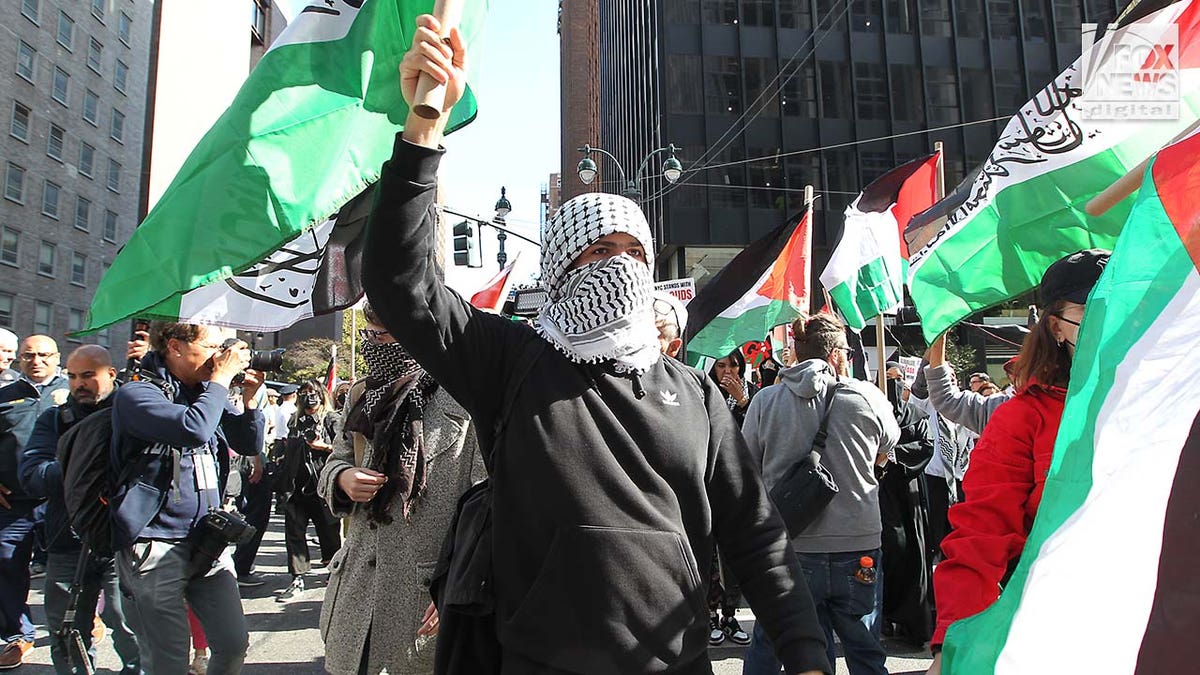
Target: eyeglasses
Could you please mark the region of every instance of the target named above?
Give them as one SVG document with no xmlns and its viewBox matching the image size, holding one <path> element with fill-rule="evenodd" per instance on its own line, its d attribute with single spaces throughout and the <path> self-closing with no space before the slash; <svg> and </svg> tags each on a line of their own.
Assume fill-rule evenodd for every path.
<svg viewBox="0 0 1200 675">
<path fill-rule="evenodd" d="M 391 335 L 389 330 L 377 330 L 365 328 L 357 329 L 361 339 L 368 342 L 376 342 L 382 337 Z"/>
<path fill-rule="evenodd" d="M 26 352 L 20 354 L 20 360 L 27 362 L 32 362 L 36 359 L 49 360 L 50 358 L 58 356 L 59 352 Z"/>
<path fill-rule="evenodd" d="M 1079 327 L 1081 326 L 1081 323 L 1068 318 L 1061 314 L 1057 314 L 1056 316 L 1061 320 L 1069 324 Z"/>
</svg>

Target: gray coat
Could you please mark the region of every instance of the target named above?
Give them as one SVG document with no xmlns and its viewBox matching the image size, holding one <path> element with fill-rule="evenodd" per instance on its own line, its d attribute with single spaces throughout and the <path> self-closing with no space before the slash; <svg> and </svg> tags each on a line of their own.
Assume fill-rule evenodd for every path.
<svg viewBox="0 0 1200 675">
<path fill-rule="evenodd" d="M 320 475 L 318 490 L 336 516 L 348 518 L 348 531 L 345 542 L 333 559 L 320 620 L 320 631 L 326 646 L 325 668 L 333 675 L 358 673 L 364 647 L 369 643 L 368 673 L 378 673 L 384 669 L 391 675 L 424 675 L 433 672 L 434 640 L 415 636 L 430 601 L 428 583 L 460 494 L 486 476 L 473 427 L 467 412 L 440 387 L 424 407 L 424 436 L 428 476 L 423 499 L 411 513 L 411 522 L 404 522 L 399 499 L 393 501 L 390 514 L 394 520 L 388 526 L 369 523 L 364 504 L 351 503 L 336 485 L 337 475 L 355 465 L 354 441 L 338 433 L 334 451 Z M 361 437 L 359 442 L 363 455 L 359 465 L 367 465 L 375 449 Z"/>
<path fill-rule="evenodd" d="M 953 369 L 946 365 L 925 367 L 925 373 L 929 391 L 929 400 L 936 411 L 947 419 L 968 429 L 978 435 L 982 434 L 984 427 L 996 409 L 1002 404 L 1012 398 L 1013 394 L 1008 392 L 986 396 L 967 390 L 959 390 L 955 383 Z"/>
</svg>

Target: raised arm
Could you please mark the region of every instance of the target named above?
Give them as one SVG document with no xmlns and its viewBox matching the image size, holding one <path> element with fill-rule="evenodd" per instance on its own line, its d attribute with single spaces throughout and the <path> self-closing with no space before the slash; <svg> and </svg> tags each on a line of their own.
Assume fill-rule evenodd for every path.
<svg viewBox="0 0 1200 675">
<path fill-rule="evenodd" d="M 383 168 L 372 213 L 366 227 L 363 281 L 370 303 L 390 332 L 445 389 L 476 417 L 490 418 L 498 385 L 504 376 L 507 348 L 525 329 L 500 317 L 480 312 L 443 284 L 436 257 L 437 221 L 435 198 L 438 166 L 443 152 L 439 147 L 446 115 L 431 121 L 410 113 L 403 134 L 396 139 L 393 155 Z M 413 46 L 401 65 L 401 84 L 406 101 L 411 101 L 417 77 L 423 71 L 448 84 L 445 109 L 448 113 L 465 89 L 465 49 L 456 30 L 447 46 L 438 39 L 434 17 L 420 16 Z"/>
</svg>

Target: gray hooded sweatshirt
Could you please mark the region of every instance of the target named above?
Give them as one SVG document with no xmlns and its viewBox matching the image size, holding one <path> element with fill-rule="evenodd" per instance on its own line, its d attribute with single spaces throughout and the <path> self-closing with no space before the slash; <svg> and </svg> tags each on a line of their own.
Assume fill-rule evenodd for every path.
<svg viewBox="0 0 1200 675">
<path fill-rule="evenodd" d="M 793 539 L 794 550 L 801 553 L 839 553 L 871 550 L 880 547 L 881 524 L 874 464 L 877 456 L 891 451 L 897 442 L 900 432 L 887 397 L 869 383 L 849 378 L 839 378 L 827 361 L 812 358 L 780 372 L 779 383 L 762 389 L 752 401 L 746 415 L 743 432 L 750 450 L 762 472 L 765 485 L 770 490 L 794 464 L 806 455 L 819 428 L 833 384 L 840 382 L 830 408 L 825 449 L 820 455 L 822 463 L 834 477 L 840 490 L 827 507 L 805 531 Z"/>
</svg>

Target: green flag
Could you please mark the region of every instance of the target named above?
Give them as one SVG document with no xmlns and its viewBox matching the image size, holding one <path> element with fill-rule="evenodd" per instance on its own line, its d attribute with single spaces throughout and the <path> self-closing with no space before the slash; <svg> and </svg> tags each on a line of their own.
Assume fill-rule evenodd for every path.
<svg viewBox="0 0 1200 675">
<path fill-rule="evenodd" d="M 180 318 L 180 298 L 190 290 L 225 280 L 263 261 L 310 228 L 322 223 L 376 179 L 409 112 L 399 89 L 399 64 L 411 43 L 417 15 L 432 12 L 433 0 L 339 0 L 306 7 L 279 37 L 251 73 L 230 106 L 195 147 L 163 195 L 118 254 L 94 295 L 85 330 L 96 330 L 134 315 Z M 467 0 L 459 27 L 469 48 L 479 45 L 487 9 L 487 0 Z M 471 122 L 477 110 L 475 97 L 469 90 L 450 114 L 448 132 Z M 237 317 L 226 317 L 222 323 L 237 324 Z"/>
</svg>

